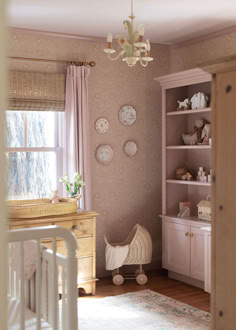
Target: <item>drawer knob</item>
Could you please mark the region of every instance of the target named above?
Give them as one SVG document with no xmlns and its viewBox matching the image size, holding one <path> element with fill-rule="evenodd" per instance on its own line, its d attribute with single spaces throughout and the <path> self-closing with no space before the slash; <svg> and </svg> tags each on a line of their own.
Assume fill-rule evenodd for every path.
<svg viewBox="0 0 236 330">
<path fill-rule="evenodd" d="M 79 225 L 72 225 L 72 229 L 71 227 L 72 231 L 80 230 L 79 229 Z"/>
</svg>

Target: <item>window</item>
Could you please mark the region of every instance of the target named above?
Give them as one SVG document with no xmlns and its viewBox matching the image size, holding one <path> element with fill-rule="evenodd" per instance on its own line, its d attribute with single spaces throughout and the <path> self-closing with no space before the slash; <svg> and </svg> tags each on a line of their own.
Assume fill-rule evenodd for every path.
<svg viewBox="0 0 236 330">
<path fill-rule="evenodd" d="M 8 191 L 8 199 L 27 199 L 49 197 L 52 190 L 58 189 L 58 179 L 62 174 L 61 163 L 62 165 L 62 149 L 59 144 L 59 126 L 63 113 L 43 111 L 6 111 L 7 140 L 7 146 L 6 153 L 7 157 L 8 177 L 7 185 Z"/>
</svg>

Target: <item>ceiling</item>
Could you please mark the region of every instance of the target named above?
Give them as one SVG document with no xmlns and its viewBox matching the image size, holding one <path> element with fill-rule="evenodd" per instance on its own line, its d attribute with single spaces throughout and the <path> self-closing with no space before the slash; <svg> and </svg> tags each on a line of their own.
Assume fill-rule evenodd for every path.
<svg viewBox="0 0 236 330">
<path fill-rule="evenodd" d="M 122 23 L 130 14 L 130 0 L 17 0 L 9 0 L 8 13 L 8 18 L 9 26 L 13 27 L 36 30 L 62 33 L 94 37 L 105 37 L 110 30 L 114 36 L 124 31 Z M 144 24 L 145 28 L 145 37 L 150 38 L 151 42 L 166 44 L 173 44 L 196 38 L 228 28 L 236 25 L 236 0 L 134 0 L 134 12 L 136 16 L 136 24 Z"/>
</svg>

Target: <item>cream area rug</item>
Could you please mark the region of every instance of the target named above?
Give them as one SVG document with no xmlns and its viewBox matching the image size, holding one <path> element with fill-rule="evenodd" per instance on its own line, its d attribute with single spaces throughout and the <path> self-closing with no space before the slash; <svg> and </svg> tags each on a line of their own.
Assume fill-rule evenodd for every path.
<svg viewBox="0 0 236 330">
<path fill-rule="evenodd" d="M 94 299 L 79 299 L 79 329 L 82 330 L 171 330 L 175 329 L 182 330 L 187 330 L 210 329 L 210 322 L 211 316 L 210 314 L 150 290 L 142 290 L 142 291 L 123 294 L 118 296 Z"/>
</svg>

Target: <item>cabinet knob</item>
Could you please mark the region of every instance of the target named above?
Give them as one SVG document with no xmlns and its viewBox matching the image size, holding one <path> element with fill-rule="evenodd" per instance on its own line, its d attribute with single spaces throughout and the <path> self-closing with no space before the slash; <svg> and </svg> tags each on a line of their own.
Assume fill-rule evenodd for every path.
<svg viewBox="0 0 236 330">
<path fill-rule="evenodd" d="M 79 225 L 75 225 L 77 224 L 73 225 L 72 226 L 71 230 L 74 231 L 79 230 Z"/>
<path fill-rule="evenodd" d="M 193 237 L 195 235 L 192 233 L 190 233 L 190 237 Z"/>
<path fill-rule="evenodd" d="M 185 232 L 185 236 L 189 236 L 190 235 L 189 232 Z"/>
</svg>

